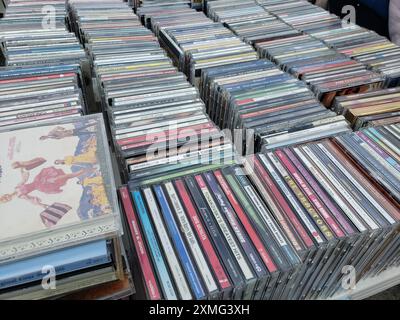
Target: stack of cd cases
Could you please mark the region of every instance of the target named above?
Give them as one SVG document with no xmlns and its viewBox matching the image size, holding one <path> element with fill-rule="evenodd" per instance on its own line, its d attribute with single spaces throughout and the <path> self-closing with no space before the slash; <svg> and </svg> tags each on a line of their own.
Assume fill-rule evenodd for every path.
<svg viewBox="0 0 400 320">
<path fill-rule="evenodd" d="M 181 299 L 268 299 L 280 297 L 284 288 L 294 280 L 300 259 L 242 171 L 240 167 L 225 167 L 225 168 L 189 176 L 139 188 L 134 185 L 120 189 L 120 193 L 129 222 L 132 236 L 136 249 L 142 287 L 143 298 L 155 300 L 162 299 L 172 300 Z"/>
<path fill-rule="evenodd" d="M 382 74 L 385 78 L 385 85 L 389 87 L 398 86 L 400 77 L 399 60 L 400 48 L 386 38 L 381 36 L 374 32 L 348 22 L 343 22 L 337 17 L 329 13 L 317 6 L 315 6 L 306 1 L 295 0 L 289 1 L 284 0 L 276 1 L 262 0 L 261 3 L 268 11 L 276 15 L 295 28 L 323 41 L 334 48 L 339 52 L 344 54 L 361 62 L 373 70 Z"/>
<path fill-rule="evenodd" d="M 400 216 L 399 203 L 386 192 L 381 192 L 381 188 L 338 146 L 334 140 L 325 141 L 267 152 L 249 157 L 246 169 L 276 219 L 284 225 L 289 238 L 303 258 L 302 278 L 289 292 L 289 299 L 312 299 L 329 298 L 336 292 L 347 289 L 342 286 L 343 268 L 353 268 L 358 281 L 372 274 L 376 275 L 383 269 L 398 262 L 398 224 Z M 351 135 L 343 135 L 345 141 Z"/>
<path fill-rule="evenodd" d="M 120 196 L 129 224 L 140 273 L 138 287 L 144 298 L 156 300 L 165 299 L 326 299 L 348 288 L 342 284 L 348 267 L 354 270 L 357 282 L 368 277 L 375 276 L 390 267 L 399 265 L 399 239 L 398 228 L 400 213 L 395 187 L 394 160 L 398 164 L 399 153 L 385 140 L 386 159 L 381 158 L 379 166 L 391 166 L 374 179 L 358 165 L 379 165 L 366 157 L 356 158 L 357 163 L 337 144 L 354 138 L 349 134 L 340 138 L 275 150 L 249 156 L 244 167 L 232 166 L 142 186 L 131 184 L 120 189 Z M 378 129 L 380 134 L 397 134 L 398 125 Z M 360 150 L 350 146 L 351 151 L 361 155 Z"/>
<path fill-rule="evenodd" d="M 326 107 L 331 107 L 334 99 L 337 96 L 370 91 L 382 87 L 384 83 L 384 78 L 379 74 L 369 70 L 361 63 L 336 52 L 321 41 L 314 38 L 309 35 L 302 34 L 300 35 L 295 35 L 282 39 L 259 42 L 256 46 L 261 56 L 265 57 L 279 65 L 282 69 L 307 83 Z M 294 42 L 297 46 L 292 46 Z"/>
<path fill-rule="evenodd" d="M 355 61 L 331 48 L 321 40 L 317 39 L 309 34 L 314 30 L 323 30 L 327 26 L 342 26 L 339 18 L 330 14 L 322 9 L 303 1 L 263 1 L 262 6 L 273 16 L 260 12 L 256 4 L 250 2 L 249 9 L 244 8 L 241 2 L 237 2 L 237 7 L 231 3 L 222 0 L 208 3 L 208 15 L 217 21 L 222 22 L 245 41 L 253 45 L 258 51 L 260 56 L 269 59 L 278 65 L 285 71 L 306 82 L 326 107 L 331 107 L 334 97 L 338 95 L 347 95 L 353 93 L 364 92 L 381 87 L 384 83 L 384 77 L 378 73 L 368 70 L 365 64 Z"/>
<path fill-rule="evenodd" d="M 352 124 L 354 129 L 357 130 L 364 127 L 385 125 L 399 123 L 400 121 L 400 88 L 389 88 L 370 92 L 340 97 L 336 97 L 334 104 L 334 110 L 339 114 L 343 114 Z"/>
<path fill-rule="evenodd" d="M 199 88 L 201 96 L 207 107 L 207 112 L 213 121 L 222 128 L 237 130 L 234 134 L 236 146 L 240 147 L 239 152 L 249 154 L 256 150 L 260 150 L 262 139 L 274 135 L 287 134 L 292 127 L 303 137 L 296 142 L 298 143 L 346 132 L 350 129 L 343 117 L 336 117 L 335 113 L 329 111 L 315 99 L 313 94 L 304 83 L 281 71 L 272 63 L 265 60 L 241 58 L 231 60 L 225 56 L 224 60 L 215 59 L 215 64 L 210 64 L 201 68 L 196 71 L 190 66 L 193 52 L 189 49 L 190 43 L 179 45 L 179 37 L 186 40 L 190 38 L 206 51 L 210 50 L 220 42 L 222 37 L 229 36 L 232 42 L 245 44 L 242 40 L 232 34 L 219 23 L 222 22 L 226 25 L 241 18 L 252 21 L 257 25 L 255 17 L 259 16 L 261 22 L 265 18 L 279 23 L 292 31 L 293 29 L 264 11 L 261 7 L 249 1 L 245 11 L 243 3 L 239 3 L 235 6 L 225 1 L 208 2 L 208 14 L 219 22 L 211 23 L 192 10 L 185 8 L 174 14 L 164 9 L 137 10 L 143 21 L 159 36 L 161 42 L 165 45 L 176 59 L 181 70 L 185 70 Z M 203 28 L 209 27 L 218 33 L 218 39 L 209 41 L 210 33 L 204 31 L 204 41 L 197 36 L 199 26 Z M 311 135 L 306 130 L 302 136 L 303 129 L 308 129 L 322 125 L 323 127 L 311 130 L 320 133 Z M 332 118 L 326 122 L 321 123 L 317 121 Z M 242 34 L 237 34 L 245 40 Z M 188 24 L 189 20 L 193 25 Z M 254 147 L 254 138 L 256 142 Z"/>
<path fill-rule="evenodd" d="M 25 1 L 11 0 L 8 6 L 6 14 L 0 21 L 0 38 L 3 43 L 4 51 L 4 55 L 3 60 L 7 66 L 15 66 L 39 64 L 64 63 L 74 63 L 78 62 L 85 57 L 85 53 L 82 49 L 79 42 L 74 35 L 66 30 L 65 17 L 65 1 L 61 0 L 57 1 Z"/>
<path fill-rule="evenodd" d="M 217 1 L 211 1 L 207 3 L 207 16 L 211 18 L 215 21 L 219 21 L 223 23 L 228 23 L 234 19 L 245 19 L 248 17 L 261 17 L 265 16 L 274 17 L 266 12 L 262 7 L 257 4 L 255 0 L 245 0 L 241 1 L 235 0 L 230 2 L 222 0 Z"/>
<path fill-rule="evenodd" d="M 339 17 L 330 13 L 322 8 L 314 5 L 307 1 L 301 0 L 257 0 L 256 2 L 269 12 L 273 14 L 286 23 L 296 29 L 308 34 L 318 30 L 318 31 L 336 28 L 342 25 L 342 22 Z"/>
<path fill-rule="evenodd" d="M 181 70 L 187 75 L 189 80 L 192 84 L 197 86 L 202 70 L 210 67 L 217 66 L 227 65 L 245 61 L 253 61 L 257 59 L 257 55 L 251 46 L 243 42 L 229 30 L 220 23 L 213 22 L 203 14 L 187 8 L 181 10 L 175 14 L 170 14 L 161 9 L 149 11 L 138 11 L 139 15 L 144 14 L 146 20 L 150 19 L 151 27 L 160 40 Z"/>
<path fill-rule="evenodd" d="M 81 65 L 86 56 L 79 42 L 74 35 L 66 30 L 65 21 L 65 5 L 63 1 L 40 1 L 30 2 L 10 1 L 5 17 L 0 20 L 0 38 L 3 42 L 4 55 L 3 62 L 6 66 L 0 68 L 0 127 L 16 124 L 79 116 L 87 112 L 85 98 Z M 43 25 L 46 13 L 43 9 L 51 5 L 54 15 L 53 25 L 47 27 Z"/>
<path fill-rule="evenodd" d="M 376 34 L 353 24 L 345 24 L 337 17 L 303 0 L 220 0 L 212 1 L 176 0 L 47 0 L 35 1 L 11 0 L 4 18 L 0 19 L 0 143 L 4 150 L 0 156 L 0 299 L 121 299 L 133 294 L 132 275 L 140 298 L 155 300 L 280 299 L 325 299 L 347 290 L 346 276 L 349 269 L 358 281 L 379 275 L 390 267 L 400 267 L 400 212 L 399 89 L 390 87 L 399 84 L 398 47 Z M 118 166 L 125 185 L 117 189 L 113 171 Z M 86 116 L 88 103 L 96 101 L 97 115 Z M 197 11 L 202 6 L 207 15 Z"/>
<path fill-rule="evenodd" d="M 262 6 L 258 5 L 254 0 L 244 2 L 242 1 L 234 1 L 234 5 L 232 5 L 232 1 L 218 0 L 219 1 L 208 2 L 208 16 L 215 21 L 222 22 L 225 26 L 231 30 L 244 41 L 254 46 L 258 42 L 265 40 L 278 39 L 293 35 L 297 35 L 301 33 L 300 31 L 295 29 L 274 15 L 264 10 Z"/>
<path fill-rule="evenodd" d="M 0 128 L 7 126 L 24 123 L 45 121 L 51 119 L 59 119 L 79 117 L 86 112 L 85 101 L 82 94 L 82 89 L 80 85 L 81 73 L 79 65 L 63 64 L 61 65 L 39 65 L 19 67 L 6 67 L 0 68 Z"/>
<path fill-rule="evenodd" d="M 399 172 L 399 150 L 398 146 L 399 132 L 400 124 L 394 124 L 375 128 L 369 128 L 347 135 L 335 138 L 336 143 L 340 145 L 346 153 L 350 154 L 351 156 L 367 174 L 375 179 L 381 187 L 387 191 L 396 201 L 400 201 L 399 186 L 399 181 L 400 177 Z"/>
<path fill-rule="evenodd" d="M 107 295 L 107 288 L 119 287 L 118 296 L 132 294 L 129 273 L 125 272 L 123 250 L 120 239 L 121 229 L 119 209 L 103 119 L 101 115 L 90 116 L 24 125 L 15 125 L 0 131 L 0 140 L 3 151 L 0 156 L 1 179 L 0 186 L 0 209 L 2 213 L 0 219 L 0 299 L 44 299 L 64 297 L 73 294 L 86 294 L 100 289 Z"/>
<path fill-rule="evenodd" d="M 205 108 L 197 90 L 186 80 L 186 76 L 176 69 L 159 44 L 152 32 L 144 27 L 126 4 L 111 1 L 103 2 L 94 9 L 90 2 L 80 1 L 70 1 L 71 20 L 76 22 L 75 28 L 84 42 L 90 55 L 98 90 L 109 126 L 113 142 L 124 176 L 139 183 L 149 178 L 153 179 L 168 174 L 179 174 L 186 171 L 233 163 L 237 158 L 232 144 L 209 118 L 205 112 Z"/>
<path fill-rule="evenodd" d="M 276 140 L 274 145 L 279 146 L 302 143 L 348 132 L 351 128 L 343 116 L 338 117 L 335 113 L 326 109 L 303 82 L 280 70 L 268 60 L 259 60 L 252 62 L 239 63 L 226 67 L 210 68 L 202 73 L 201 84 L 201 94 L 207 106 L 207 110 L 211 117 L 219 126 L 233 130 L 243 130 L 241 140 L 243 153 L 252 154 L 251 142 L 255 140 L 255 150 L 259 150 L 271 137 Z M 279 139 L 280 144 L 276 145 Z"/>
</svg>

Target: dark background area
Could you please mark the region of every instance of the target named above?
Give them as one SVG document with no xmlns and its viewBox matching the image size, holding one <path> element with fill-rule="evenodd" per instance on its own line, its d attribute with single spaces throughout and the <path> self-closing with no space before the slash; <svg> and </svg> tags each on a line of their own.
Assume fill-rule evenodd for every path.
<svg viewBox="0 0 400 320">
<path fill-rule="evenodd" d="M 382 36 L 389 37 L 388 20 L 383 18 L 375 12 L 375 11 L 364 5 L 359 3 L 359 1 L 355 0 L 329 0 L 329 10 L 333 13 L 343 18 L 346 14 L 342 14 L 342 8 L 347 5 L 353 5 L 356 9 L 356 23 L 361 26 L 371 30 L 375 31 Z"/>
</svg>

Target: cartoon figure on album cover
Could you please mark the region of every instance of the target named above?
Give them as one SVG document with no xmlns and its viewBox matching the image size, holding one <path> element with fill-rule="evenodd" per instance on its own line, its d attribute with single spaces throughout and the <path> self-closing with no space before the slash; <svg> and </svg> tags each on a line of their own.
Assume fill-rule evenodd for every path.
<svg viewBox="0 0 400 320">
<path fill-rule="evenodd" d="M 102 172 L 104 164 L 98 149 L 97 120 L 80 118 L 73 123 L 50 126 L 41 126 L 14 131 L 0 133 L 0 144 L 4 151 L 0 156 L 0 238 L 48 229 L 58 226 L 90 219 L 103 215 L 111 213 L 111 209 Z"/>
</svg>

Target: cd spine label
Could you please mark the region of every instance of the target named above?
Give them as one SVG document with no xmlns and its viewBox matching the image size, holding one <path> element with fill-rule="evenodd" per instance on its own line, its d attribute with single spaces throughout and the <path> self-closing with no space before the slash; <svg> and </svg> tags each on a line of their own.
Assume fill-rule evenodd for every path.
<svg viewBox="0 0 400 320">
<path fill-rule="evenodd" d="M 139 226 L 135 212 L 134 212 L 129 193 L 127 187 L 121 187 L 120 192 L 122 202 L 128 221 L 135 247 L 142 270 L 144 278 L 144 281 L 148 290 L 148 295 L 151 300 L 161 300 L 161 295 L 158 289 L 158 287 L 151 265 L 148 255 Z"/>
</svg>

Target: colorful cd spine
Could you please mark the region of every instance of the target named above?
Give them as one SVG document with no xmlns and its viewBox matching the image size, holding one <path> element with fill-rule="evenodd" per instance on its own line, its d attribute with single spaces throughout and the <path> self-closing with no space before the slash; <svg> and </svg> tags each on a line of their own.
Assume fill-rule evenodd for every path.
<svg viewBox="0 0 400 320">
<path fill-rule="evenodd" d="M 355 213 L 350 207 L 348 203 L 343 199 L 341 194 L 335 190 L 333 185 L 330 184 L 314 165 L 310 162 L 302 151 L 298 148 L 293 148 L 293 150 L 305 166 L 309 172 L 311 172 L 313 175 L 321 185 L 340 207 L 347 216 L 360 232 L 366 232 L 367 228 L 361 221 Z"/>
<path fill-rule="evenodd" d="M 323 202 L 332 213 L 345 231 L 348 235 L 354 234 L 355 230 L 350 224 L 343 216 L 341 213 L 329 198 L 327 194 L 323 191 L 316 181 L 304 167 L 299 161 L 290 149 L 284 149 L 284 151 L 288 157 L 306 180 L 321 199 Z"/>
<path fill-rule="evenodd" d="M 193 293 L 196 299 L 203 299 L 206 295 L 199 277 L 194 264 L 184 243 L 175 220 L 173 216 L 172 212 L 161 186 L 157 185 L 153 187 L 153 188 L 162 212 L 164 219 L 166 225 L 181 263 Z"/>
<path fill-rule="evenodd" d="M 212 244 L 212 239 L 208 235 L 203 224 L 200 219 L 190 197 L 182 180 L 175 180 L 174 184 L 186 210 L 187 216 L 190 220 L 199 240 L 211 266 L 215 276 L 218 282 L 219 286 L 223 292 L 228 292 L 232 290 L 232 285 L 230 280 Z"/>
<path fill-rule="evenodd" d="M 203 253 L 201 249 L 198 241 L 187 217 L 184 210 L 178 195 L 171 181 L 164 184 L 165 189 L 168 194 L 169 198 L 174 209 L 177 220 L 190 248 L 193 256 L 197 264 L 198 269 L 202 276 L 204 283 L 207 288 L 209 294 L 212 295 L 216 293 L 219 289 L 215 281 L 209 266 Z"/>
<path fill-rule="evenodd" d="M 338 179 L 328 170 L 327 170 L 323 163 L 319 160 L 308 146 L 302 146 L 304 151 L 316 165 L 318 168 L 326 174 L 329 179 L 341 193 L 343 195 L 349 200 L 353 199 L 353 198 L 346 188 L 344 188 Z M 369 226 L 370 228 L 375 230 L 379 228 L 375 221 L 373 221 L 366 211 L 361 206 L 357 201 L 351 201 L 352 206 L 357 210 L 357 212 Z"/>
<path fill-rule="evenodd" d="M 185 181 L 195 203 L 198 209 L 200 215 L 212 239 L 217 250 L 221 257 L 221 260 L 224 264 L 229 274 L 234 286 L 234 292 L 233 297 L 238 299 L 242 298 L 245 282 L 243 276 L 235 259 L 223 237 L 220 232 L 218 227 L 212 216 L 212 214 L 203 199 L 194 179 L 191 177 L 186 177 Z"/>
<path fill-rule="evenodd" d="M 303 206 L 327 240 L 330 241 L 334 239 L 334 235 L 330 229 L 321 218 L 319 214 L 316 211 L 300 189 L 292 178 L 281 164 L 272 153 L 266 153 L 270 160 L 277 170 L 285 180 L 289 187 Z"/>
<path fill-rule="evenodd" d="M 335 164 L 337 168 L 343 172 L 343 173 L 352 183 L 372 204 L 379 212 L 390 224 L 394 224 L 396 222 L 395 221 L 388 213 L 373 197 L 353 176 L 325 147 L 321 142 L 318 146 L 329 159 Z"/>
<path fill-rule="evenodd" d="M 158 234 L 160 241 L 162 247 L 167 261 L 169 266 L 177 288 L 179 292 L 181 299 L 186 300 L 190 300 L 193 298 L 188 284 L 183 271 L 176 255 L 172 244 L 169 236 L 163 222 L 160 212 L 153 194 L 151 188 L 144 188 L 143 193 L 149 208 L 149 211 Z"/>
<path fill-rule="evenodd" d="M 157 238 L 155 233 L 147 211 L 141 194 L 139 190 L 133 190 L 132 194 L 143 230 L 145 236 L 150 250 L 152 259 L 162 288 L 165 299 L 170 300 L 176 300 L 179 298 L 175 292 L 174 286 L 169 273 L 162 253 L 158 243 Z"/>
<path fill-rule="evenodd" d="M 258 211 L 273 235 L 276 242 L 281 248 L 282 251 L 286 254 L 288 259 L 292 265 L 297 265 L 299 262 L 299 257 L 296 255 L 283 234 L 279 228 L 266 207 L 265 207 L 248 180 L 245 178 L 245 174 L 243 170 L 239 167 L 235 167 L 234 170 L 235 175 L 245 191 L 254 206 Z"/>
<path fill-rule="evenodd" d="M 228 201 L 233 207 L 236 214 L 249 235 L 252 241 L 264 263 L 267 267 L 270 273 L 275 273 L 278 269 L 274 262 L 270 256 L 266 248 L 257 234 L 246 214 L 241 207 L 227 183 L 222 174 L 221 171 L 218 170 L 213 173 L 226 196 Z"/>
<path fill-rule="evenodd" d="M 287 262 L 280 252 L 278 245 L 276 245 L 272 237 L 268 231 L 267 232 L 267 227 L 263 221 L 240 188 L 239 184 L 234 177 L 234 173 L 230 170 L 227 170 L 231 168 L 223 168 L 222 172 L 230 187 L 231 187 L 238 199 L 240 204 L 248 215 L 249 219 L 251 219 L 253 226 L 257 229 L 258 235 L 262 238 L 265 245 L 268 245 L 270 252 L 273 257 L 274 261 L 279 268 L 283 269 L 287 268 Z"/>
<path fill-rule="evenodd" d="M 212 213 L 221 230 L 235 257 L 246 279 L 250 280 L 254 278 L 254 275 L 243 254 L 239 246 L 237 241 L 231 232 L 227 224 L 217 206 L 203 178 L 198 174 L 195 179 Z"/>
<path fill-rule="evenodd" d="M 315 208 L 322 216 L 326 223 L 330 226 L 331 230 L 335 233 L 336 237 L 341 238 L 345 236 L 343 231 L 332 217 L 325 206 L 319 199 L 315 192 L 310 188 L 306 181 L 302 178 L 300 174 L 297 170 L 292 164 L 283 152 L 278 149 L 275 153 L 282 163 L 286 168 L 298 184 Z"/>
<path fill-rule="evenodd" d="M 253 296 L 254 299 L 261 299 L 262 294 L 266 285 L 268 279 L 270 275 L 266 267 L 257 252 L 247 233 L 237 219 L 233 209 L 228 200 L 225 196 L 211 172 L 206 172 L 204 176 L 214 196 L 215 200 L 225 217 L 225 219 L 231 227 L 244 252 L 244 253 L 258 278 L 259 282 Z"/>
<path fill-rule="evenodd" d="M 130 230 L 136 251 L 141 268 L 143 276 L 143 280 L 147 290 L 147 295 L 150 300 L 159 300 L 162 298 L 153 270 L 150 260 L 140 228 L 138 218 L 133 208 L 128 189 L 127 187 L 123 187 L 119 190 L 125 214 L 127 218 Z"/>
<path fill-rule="evenodd" d="M 286 233 L 293 246 L 295 247 L 297 251 L 302 250 L 302 247 L 288 224 L 285 220 L 280 213 L 279 207 L 281 208 L 284 215 L 286 216 L 304 244 L 306 248 L 312 248 L 314 245 L 313 241 L 306 231 L 296 215 L 294 210 L 292 210 L 283 194 L 279 191 L 272 178 L 261 163 L 257 155 L 248 158 L 253 162 L 256 173 L 260 175 L 262 181 L 268 188 L 270 190 L 274 200 L 271 199 L 271 206 L 273 205 L 273 201 L 277 201 L 278 206 L 274 211 L 275 216 L 281 224 L 283 229 Z"/>
</svg>

